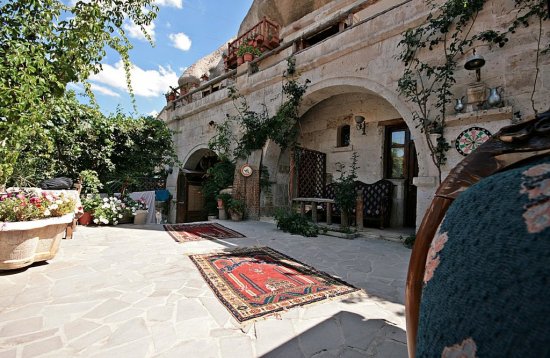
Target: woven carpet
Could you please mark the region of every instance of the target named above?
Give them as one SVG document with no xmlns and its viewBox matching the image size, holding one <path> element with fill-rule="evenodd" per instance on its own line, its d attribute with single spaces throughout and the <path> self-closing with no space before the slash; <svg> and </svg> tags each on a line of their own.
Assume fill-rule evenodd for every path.
<svg viewBox="0 0 550 358">
<path fill-rule="evenodd" d="M 164 229 L 171 235 L 173 239 L 179 242 L 183 242 L 218 239 L 235 238 L 240 238 L 245 236 L 220 224 L 214 223 L 199 223 L 197 224 L 165 224 Z"/>
<path fill-rule="evenodd" d="M 211 254 L 191 255 L 190 257 L 216 295 L 238 321 L 242 322 L 293 307 L 299 306 L 350 293 L 359 290 L 347 283 L 299 262 L 269 247 L 258 247 L 254 248 L 242 248 L 227 252 Z"/>
</svg>

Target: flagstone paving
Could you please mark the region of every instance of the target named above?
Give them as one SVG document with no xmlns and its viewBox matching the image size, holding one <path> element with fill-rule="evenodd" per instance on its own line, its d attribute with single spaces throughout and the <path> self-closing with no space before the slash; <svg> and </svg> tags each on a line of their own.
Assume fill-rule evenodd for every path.
<svg viewBox="0 0 550 358">
<path fill-rule="evenodd" d="M 79 227 L 73 240 L 63 240 L 57 257 L 47 263 L 36 264 L 26 269 L 0 273 L 0 357 L 159 357 L 385 357 L 407 357 L 403 300 L 406 271 L 410 252 L 399 243 L 381 240 L 348 240 L 323 236 L 308 238 L 281 233 L 270 223 L 220 221 L 225 226 L 243 233 L 248 238 L 177 243 L 163 230 L 161 225 L 104 227 L 99 228 Z M 187 255 L 243 246 L 268 246 L 364 289 L 366 293 L 291 309 L 283 313 L 253 322 L 239 324 L 216 298 Z"/>
</svg>

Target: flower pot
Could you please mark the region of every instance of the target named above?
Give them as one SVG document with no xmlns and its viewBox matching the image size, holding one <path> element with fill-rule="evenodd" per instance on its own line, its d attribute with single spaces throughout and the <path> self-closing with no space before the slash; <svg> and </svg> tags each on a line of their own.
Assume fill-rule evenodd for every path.
<svg viewBox="0 0 550 358">
<path fill-rule="evenodd" d="M 254 59 L 254 55 L 250 53 L 245 53 L 243 56 L 244 63 L 245 62 L 250 62 Z"/>
<path fill-rule="evenodd" d="M 235 212 L 231 212 L 231 220 L 234 221 L 242 221 L 243 215 L 242 213 Z"/>
<path fill-rule="evenodd" d="M 73 222 L 74 214 L 68 214 L 60 217 L 38 220 L 23 222 L 5 222 L 0 229 L 0 270 L 6 270 L 17 269 L 28 266 L 35 262 L 50 260 L 54 258 L 58 250 L 61 239 L 65 236 L 66 228 Z"/>
<path fill-rule="evenodd" d="M 119 224 L 126 224 L 133 223 L 134 219 L 132 214 L 130 213 L 124 213 L 122 218 L 119 220 L 118 221 Z"/>
<path fill-rule="evenodd" d="M 244 62 L 244 60 L 242 56 L 238 56 L 237 59 L 237 65 L 239 66 L 243 64 Z"/>
<path fill-rule="evenodd" d="M 134 217 L 134 224 L 139 225 L 145 225 L 147 221 L 148 210 L 136 210 Z"/>
<path fill-rule="evenodd" d="M 93 216 L 92 214 L 88 212 L 84 212 L 80 218 L 78 219 L 78 223 L 85 226 L 90 225 L 93 221 Z"/>
</svg>

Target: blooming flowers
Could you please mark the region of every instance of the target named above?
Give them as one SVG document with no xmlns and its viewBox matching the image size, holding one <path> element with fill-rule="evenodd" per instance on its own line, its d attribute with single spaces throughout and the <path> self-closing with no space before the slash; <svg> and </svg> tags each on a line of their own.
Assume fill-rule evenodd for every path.
<svg viewBox="0 0 550 358">
<path fill-rule="evenodd" d="M 94 214 L 94 223 L 100 225 L 110 225 L 108 224 L 116 225 L 120 222 L 118 221 L 123 218 L 125 212 L 127 212 L 126 207 L 120 198 L 114 197 L 110 197 L 104 198 L 101 205 L 95 209 Z"/>
<path fill-rule="evenodd" d="M 26 189 L 18 192 L 8 193 L 0 195 L 0 221 L 6 222 L 27 221 L 42 219 L 52 217 L 57 217 L 74 212 L 76 204 L 75 200 L 67 197 L 63 194 L 58 195 L 38 189 Z"/>
</svg>

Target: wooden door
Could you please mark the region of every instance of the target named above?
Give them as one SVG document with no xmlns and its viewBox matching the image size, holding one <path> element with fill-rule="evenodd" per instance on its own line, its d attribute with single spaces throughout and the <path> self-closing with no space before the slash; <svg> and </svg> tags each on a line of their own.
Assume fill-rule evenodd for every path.
<svg viewBox="0 0 550 358">
<path fill-rule="evenodd" d="M 185 174 L 180 172 L 178 176 L 177 184 L 176 207 L 176 222 L 181 223 L 185 222 L 186 206 L 185 200 L 186 194 L 186 181 Z"/>
<path fill-rule="evenodd" d="M 417 192 L 416 188 L 413 184 L 413 178 L 418 175 L 418 165 L 414 143 L 411 139 L 410 132 L 406 124 L 404 122 L 394 125 L 390 125 L 386 127 L 385 154 L 385 177 L 388 179 L 403 179 L 404 208 L 403 213 L 403 225 L 409 227 L 414 227 L 416 223 L 416 212 Z"/>
</svg>

